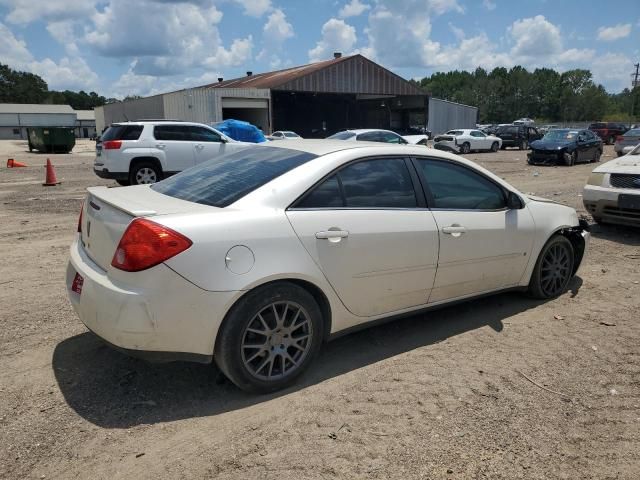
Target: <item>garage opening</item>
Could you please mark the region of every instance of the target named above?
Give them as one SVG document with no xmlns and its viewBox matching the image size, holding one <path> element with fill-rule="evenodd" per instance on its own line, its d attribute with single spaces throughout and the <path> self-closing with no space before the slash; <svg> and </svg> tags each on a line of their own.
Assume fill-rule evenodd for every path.
<svg viewBox="0 0 640 480">
<path fill-rule="evenodd" d="M 268 101 L 267 99 L 228 98 L 222 98 L 222 116 L 223 120 L 232 119 L 245 121 L 254 125 L 267 133 L 270 128 Z"/>
</svg>

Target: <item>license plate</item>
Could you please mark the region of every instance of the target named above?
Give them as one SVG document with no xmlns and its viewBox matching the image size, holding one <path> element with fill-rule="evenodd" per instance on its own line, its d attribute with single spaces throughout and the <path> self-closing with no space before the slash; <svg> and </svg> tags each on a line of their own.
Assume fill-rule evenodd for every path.
<svg viewBox="0 0 640 480">
<path fill-rule="evenodd" d="M 632 195 L 620 194 L 618 198 L 618 208 L 640 210 L 640 195 Z"/>
<path fill-rule="evenodd" d="M 72 283 L 72 285 L 71 290 L 76 293 L 80 295 L 82 291 L 83 283 L 83 277 L 78 273 L 77 272 Z"/>
</svg>

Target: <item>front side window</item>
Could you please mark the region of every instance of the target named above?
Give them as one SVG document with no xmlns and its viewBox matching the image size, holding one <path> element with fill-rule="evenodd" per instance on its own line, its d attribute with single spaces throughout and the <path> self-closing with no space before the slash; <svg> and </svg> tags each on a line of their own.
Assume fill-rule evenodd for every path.
<svg viewBox="0 0 640 480">
<path fill-rule="evenodd" d="M 408 143 L 402 137 L 394 133 L 390 132 L 380 132 L 380 141 L 382 142 L 396 144 L 403 144 Z"/>
<path fill-rule="evenodd" d="M 484 138 L 485 136 L 486 135 L 479 131 L 471 131 L 471 136 L 475 137 Z"/>
<path fill-rule="evenodd" d="M 498 210 L 506 207 L 506 196 L 503 189 L 490 180 L 466 167 L 449 162 L 425 159 L 418 159 L 418 164 L 432 197 L 430 207 L 438 209 L 471 210 Z"/>
<path fill-rule="evenodd" d="M 371 132 L 367 132 L 360 134 L 356 137 L 356 140 L 361 141 L 368 141 L 379 142 L 383 141 L 380 136 L 379 132 L 373 131 Z"/>
<path fill-rule="evenodd" d="M 404 160 L 399 158 L 390 159 L 375 159 L 356 162 L 348 165 L 316 187 L 295 204 L 295 208 L 331 208 L 342 207 L 358 209 L 363 208 L 417 208 L 417 202 L 412 180 Z"/>
<path fill-rule="evenodd" d="M 204 142 L 221 142 L 221 136 L 212 130 L 203 127 L 193 126 L 189 127 L 191 140 L 195 141 Z"/>
</svg>

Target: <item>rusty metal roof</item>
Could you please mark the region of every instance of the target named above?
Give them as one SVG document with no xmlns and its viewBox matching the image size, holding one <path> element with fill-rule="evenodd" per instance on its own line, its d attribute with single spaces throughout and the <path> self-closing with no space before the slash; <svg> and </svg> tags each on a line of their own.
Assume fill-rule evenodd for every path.
<svg viewBox="0 0 640 480">
<path fill-rule="evenodd" d="M 356 54 L 276 71 L 257 74 L 205 85 L 204 88 L 256 88 L 278 90 L 307 91 L 337 93 L 388 94 L 397 95 L 427 95 L 420 88 L 359 54 Z"/>
</svg>

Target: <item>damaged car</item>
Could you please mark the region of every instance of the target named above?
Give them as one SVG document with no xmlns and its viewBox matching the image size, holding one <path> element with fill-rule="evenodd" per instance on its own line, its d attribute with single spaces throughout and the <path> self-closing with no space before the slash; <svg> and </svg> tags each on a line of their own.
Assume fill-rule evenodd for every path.
<svg viewBox="0 0 640 480">
<path fill-rule="evenodd" d="M 502 140 L 498 137 L 486 134 L 479 130 L 463 129 L 449 130 L 443 135 L 439 135 L 434 138 L 434 148 L 445 151 L 456 153 L 466 154 L 472 151 L 489 151 L 496 152 L 502 147 Z"/>
<path fill-rule="evenodd" d="M 542 139 L 535 141 L 530 144 L 531 150 L 527 155 L 529 164 L 565 165 L 570 166 L 580 162 L 599 162 L 603 151 L 602 140 L 589 130 L 563 129 L 556 129 L 548 132 Z"/>
</svg>

